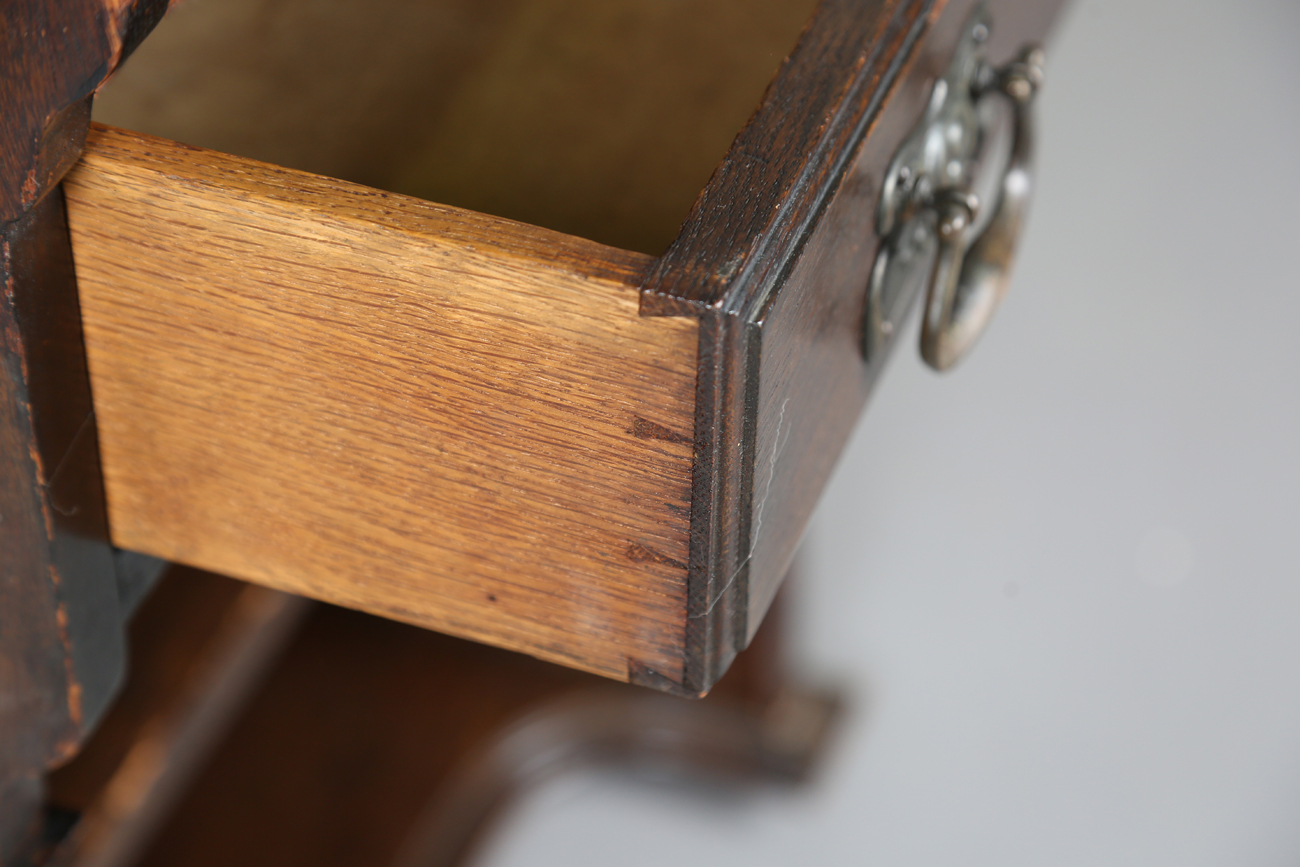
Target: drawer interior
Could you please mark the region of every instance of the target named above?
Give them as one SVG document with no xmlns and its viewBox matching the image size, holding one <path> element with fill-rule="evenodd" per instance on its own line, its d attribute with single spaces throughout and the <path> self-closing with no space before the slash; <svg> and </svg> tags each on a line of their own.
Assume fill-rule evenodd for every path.
<svg viewBox="0 0 1300 867">
<path fill-rule="evenodd" d="M 815 0 L 203 0 L 181 0 L 96 99 L 95 119 L 111 125 L 517 220 L 653 255 L 663 252 L 811 15 Z"/>
</svg>

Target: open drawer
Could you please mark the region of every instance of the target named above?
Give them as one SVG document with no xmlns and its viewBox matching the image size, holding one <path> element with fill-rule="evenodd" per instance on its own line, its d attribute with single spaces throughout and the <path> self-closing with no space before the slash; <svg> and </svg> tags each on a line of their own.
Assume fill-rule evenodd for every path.
<svg viewBox="0 0 1300 867">
<path fill-rule="evenodd" d="M 681 0 L 439 0 L 417 3 L 236 0 L 179 5 L 99 96 L 97 118 L 141 133 L 96 126 L 65 188 L 113 540 L 120 546 L 658 688 L 704 693 L 755 633 L 886 354 L 862 354 L 865 297 L 878 247 L 876 211 L 890 161 L 921 118 L 970 23 L 969 0 Z M 992 63 L 1044 38 L 1056 0 L 987 2 Z"/>
</svg>

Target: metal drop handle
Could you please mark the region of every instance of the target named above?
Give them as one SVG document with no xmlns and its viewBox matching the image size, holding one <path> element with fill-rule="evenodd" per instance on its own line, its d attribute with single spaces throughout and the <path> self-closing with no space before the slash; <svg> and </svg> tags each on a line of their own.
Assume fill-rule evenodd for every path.
<svg viewBox="0 0 1300 867">
<path fill-rule="evenodd" d="M 964 356 L 979 338 L 1006 292 L 1014 253 L 1027 213 L 1033 178 L 1033 101 L 1043 77 L 1043 51 L 1027 46 L 1017 59 L 996 70 L 983 60 L 983 45 L 989 34 L 989 18 L 982 5 L 973 12 L 964 38 L 945 77 L 937 81 L 924 119 L 898 152 L 884 182 L 876 226 L 883 236 L 868 291 L 863 350 L 869 362 L 876 361 L 893 337 L 896 326 L 912 300 L 928 283 L 921 332 L 921 355 L 934 369 L 947 370 Z M 992 164 L 1001 168 L 993 183 L 978 184 L 980 169 L 989 165 L 991 131 L 983 126 L 991 98 L 1004 98 L 1010 103 L 1010 151 Z"/>
<path fill-rule="evenodd" d="M 937 370 L 947 370 L 970 350 L 987 325 L 1008 288 L 1013 257 L 1027 211 L 1033 184 L 1033 100 L 1042 78 L 1043 52 L 1033 47 L 1018 60 L 996 71 L 996 89 L 1010 99 L 1013 106 L 1012 143 L 1009 161 L 998 186 L 996 209 L 990 222 L 977 237 L 974 231 L 976 213 L 981 203 L 973 195 L 946 191 L 938 197 L 938 227 L 939 249 L 925 306 L 921 337 L 921 353 L 925 361 Z"/>
</svg>

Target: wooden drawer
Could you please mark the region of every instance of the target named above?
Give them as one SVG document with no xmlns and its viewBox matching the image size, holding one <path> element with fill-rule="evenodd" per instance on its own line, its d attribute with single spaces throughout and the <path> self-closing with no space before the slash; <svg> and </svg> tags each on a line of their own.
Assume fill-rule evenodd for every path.
<svg viewBox="0 0 1300 867">
<path fill-rule="evenodd" d="M 187 143 L 98 126 L 65 186 L 113 537 L 118 545 L 662 689 L 703 694 L 753 636 L 790 562 L 805 523 L 884 361 L 861 355 L 864 294 L 877 247 L 875 211 L 886 166 L 919 117 L 974 5 L 964 0 L 798 0 L 457 2 L 343 9 L 249 2 L 176 9 L 100 99 L 101 118 Z M 1043 38 L 1058 3 L 1049 0 L 991 2 L 993 60 Z M 272 160 L 280 166 L 191 146 L 210 145 Z M 344 56 L 336 71 L 308 60 Z M 394 77 L 405 63 L 426 79 Z"/>
</svg>

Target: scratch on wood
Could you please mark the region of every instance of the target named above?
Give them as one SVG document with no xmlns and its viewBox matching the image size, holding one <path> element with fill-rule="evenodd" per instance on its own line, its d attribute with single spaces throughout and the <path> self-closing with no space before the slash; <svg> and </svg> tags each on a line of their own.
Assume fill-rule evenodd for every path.
<svg viewBox="0 0 1300 867">
<path fill-rule="evenodd" d="M 750 546 L 747 555 L 735 568 L 726 582 L 716 593 L 705 611 L 689 616 L 688 619 L 699 619 L 710 615 L 752 558 L 757 545 L 762 522 L 763 511 L 770 493 L 778 458 L 789 438 L 790 429 L 785 429 L 785 440 L 782 439 L 785 412 L 789 402 L 789 397 L 782 404 L 778 416 L 773 448 L 769 462 L 769 472 L 764 488 L 763 495 L 754 511 L 754 522 L 750 537 Z"/>
<path fill-rule="evenodd" d="M 745 562 L 749 560 L 756 548 L 762 524 L 764 509 L 770 493 L 779 456 L 784 447 L 785 443 L 782 439 L 786 409 L 790 399 L 787 397 L 781 406 L 778 416 L 773 448 L 769 461 L 769 471 L 764 487 L 763 495 L 754 511 L 754 521 L 751 536 L 750 550 Z M 785 428 L 785 437 L 788 442 L 790 430 Z"/>
</svg>

